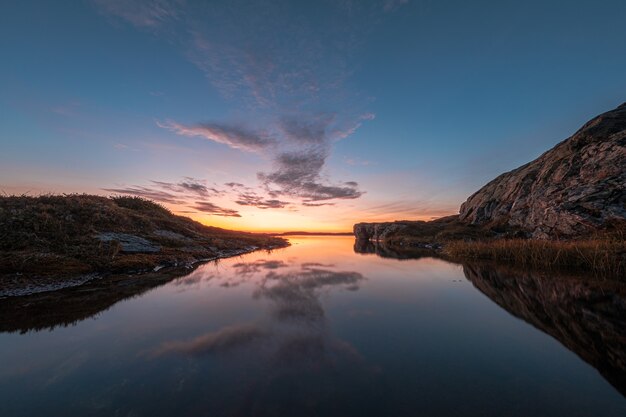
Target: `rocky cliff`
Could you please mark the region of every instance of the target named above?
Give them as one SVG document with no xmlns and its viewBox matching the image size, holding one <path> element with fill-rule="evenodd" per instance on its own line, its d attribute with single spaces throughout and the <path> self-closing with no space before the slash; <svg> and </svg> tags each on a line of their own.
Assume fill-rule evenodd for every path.
<svg viewBox="0 0 626 417">
<path fill-rule="evenodd" d="M 354 234 L 357 239 L 368 240 L 383 240 L 396 232 L 400 232 L 404 230 L 408 227 L 407 222 L 398 221 L 398 222 L 368 223 L 359 223 L 354 225 L 353 230 Z"/>
<path fill-rule="evenodd" d="M 387 240 L 391 237 L 406 236 L 414 239 L 431 238 L 436 242 L 458 238 L 463 239 L 487 236 L 492 232 L 499 235 L 541 238 L 573 237 L 589 235 L 610 225 L 626 224 L 626 102 L 620 106 L 591 120 L 572 136 L 531 162 L 497 177 L 468 198 L 461 206 L 459 217 L 448 217 L 445 222 L 417 222 L 359 223 L 354 226 L 354 234 L 358 239 Z"/>
<path fill-rule="evenodd" d="M 493 225 L 518 227 L 534 238 L 565 237 L 583 235 L 596 230 L 614 221 L 626 221 L 626 102 L 616 109 L 603 114 L 586 123 L 578 132 L 531 162 L 497 177 L 467 199 L 460 209 L 460 221 L 478 225 Z"/>
</svg>

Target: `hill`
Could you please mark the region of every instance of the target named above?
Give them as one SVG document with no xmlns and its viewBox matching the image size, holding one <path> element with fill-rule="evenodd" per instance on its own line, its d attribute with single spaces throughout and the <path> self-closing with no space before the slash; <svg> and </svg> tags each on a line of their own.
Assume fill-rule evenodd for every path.
<svg viewBox="0 0 626 417">
<path fill-rule="evenodd" d="M 190 265 L 198 261 L 216 259 L 261 249 L 269 249 L 287 245 L 286 240 L 268 235 L 232 231 L 203 225 L 188 218 L 175 215 L 165 208 L 153 202 L 135 197 L 105 197 L 89 195 L 47 195 L 38 197 L 18 196 L 0 197 L 0 297 L 76 285 L 104 274 L 145 272 L 169 266 Z"/>
</svg>

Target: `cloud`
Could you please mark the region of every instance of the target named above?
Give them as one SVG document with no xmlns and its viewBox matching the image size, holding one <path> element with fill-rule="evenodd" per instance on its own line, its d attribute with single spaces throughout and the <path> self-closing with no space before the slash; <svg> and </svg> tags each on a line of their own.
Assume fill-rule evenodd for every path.
<svg viewBox="0 0 626 417">
<path fill-rule="evenodd" d="M 239 194 L 235 203 L 239 205 L 246 206 L 253 206 L 262 209 L 278 209 L 287 207 L 291 203 L 275 199 L 264 199 L 255 193 L 249 192 Z"/>
<path fill-rule="evenodd" d="M 335 118 L 335 114 L 323 114 L 304 117 L 300 116 L 283 116 L 277 125 L 287 139 L 297 143 L 310 144 L 323 144 L 327 139 L 327 130 Z"/>
<path fill-rule="evenodd" d="M 183 2 L 179 0 L 92 0 L 97 7 L 106 14 L 112 15 L 123 19 L 137 27 L 142 28 L 155 28 L 170 20 L 179 18 L 182 12 L 181 7 Z"/>
<path fill-rule="evenodd" d="M 222 195 L 224 192 L 213 187 L 208 187 L 204 181 L 189 177 L 185 177 L 181 182 L 175 183 L 151 180 L 151 182 L 155 185 L 160 188 L 179 193 L 195 195 L 203 197 L 206 197 L 210 195 Z"/>
<path fill-rule="evenodd" d="M 219 196 L 224 195 L 224 191 L 206 185 L 206 182 L 192 177 L 185 177 L 178 183 L 151 180 L 153 187 L 139 186 L 131 186 L 120 188 L 105 188 L 104 191 L 122 194 L 132 195 L 164 203 L 180 205 L 186 204 L 194 211 L 187 210 L 179 211 L 182 213 L 193 213 L 200 212 L 218 216 L 233 217 L 241 217 L 238 211 L 218 206 L 206 200 L 197 200 L 198 197 L 205 198 L 212 196 Z"/>
<path fill-rule="evenodd" d="M 262 209 L 284 208 L 287 204 L 280 196 L 298 198 L 304 203 L 337 199 L 357 199 L 364 193 L 351 181 L 343 182 L 330 178 L 326 163 L 335 142 L 350 137 L 367 121 L 375 117 L 367 108 L 372 99 L 351 88 L 348 82 L 356 67 L 352 61 L 356 48 L 379 16 L 380 2 L 374 8 L 354 2 L 328 3 L 329 10 L 312 18 L 302 16 L 302 8 L 293 2 L 251 2 L 235 0 L 228 2 L 186 4 L 181 0 L 112 1 L 96 0 L 105 13 L 120 17 L 139 27 L 159 27 L 166 23 L 175 23 L 168 32 L 158 31 L 170 43 L 180 48 L 182 54 L 200 70 L 223 97 L 230 114 L 246 116 L 245 123 L 219 121 L 187 123 L 174 120 L 158 121 L 157 125 L 178 135 L 201 138 L 236 149 L 257 153 L 275 163 L 267 172 L 259 172 L 260 187 L 257 191 L 266 193 L 270 198 L 239 198 L 236 204 L 255 206 Z M 404 1 L 384 2 L 384 10 L 397 8 Z"/>
<path fill-rule="evenodd" d="M 347 128 L 334 124 L 336 117 L 332 114 L 322 114 L 305 119 L 292 115 L 283 117 L 277 124 L 272 134 L 268 133 L 270 129 L 255 132 L 241 127 L 213 124 L 204 124 L 193 126 L 185 126 L 172 121 L 157 124 L 184 136 L 198 136 L 242 150 L 268 153 L 273 156 L 273 172 L 258 172 L 257 177 L 273 199 L 265 199 L 240 183 L 231 182 L 224 184 L 230 188 L 245 188 L 249 192 L 241 193 L 236 203 L 240 205 L 254 206 L 263 209 L 285 208 L 289 202 L 276 199 L 280 195 L 305 199 L 302 203 L 336 199 L 357 199 L 363 194 L 355 181 L 346 181 L 341 184 L 332 184 L 322 178 L 322 172 L 331 149 L 331 141 L 344 138 L 352 134 L 361 124 L 363 120 L 370 120 L 374 117 L 370 112 L 358 117 L 356 122 L 349 124 Z M 287 151 L 279 151 L 285 148 L 294 149 Z M 272 146 L 283 143 L 287 145 L 281 146 Z"/>
<path fill-rule="evenodd" d="M 258 177 L 269 190 L 273 186 L 278 186 L 279 190 L 273 190 L 279 194 L 303 198 L 306 203 L 318 201 L 336 199 L 352 199 L 360 197 L 363 193 L 359 191 L 355 182 L 346 182 L 343 186 L 337 185 L 328 185 L 321 182 L 321 173 L 328 153 L 322 148 L 317 148 L 302 152 L 283 153 L 278 155 L 275 160 L 275 171 L 268 173 L 257 173 Z"/>
<path fill-rule="evenodd" d="M 347 138 L 355 133 L 362 125 L 363 121 L 375 120 L 375 114 L 371 113 L 366 113 L 361 115 L 354 121 L 343 126 L 338 127 L 332 131 L 332 136 L 337 139 L 343 139 Z"/>
<path fill-rule="evenodd" d="M 172 131 L 180 135 L 192 137 L 201 137 L 214 142 L 224 144 L 232 148 L 254 152 L 258 152 L 274 144 L 275 140 L 262 132 L 256 133 L 248 130 L 240 126 L 231 126 L 223 124 L 211 123 L 202 123 L 188 126 L 169 120 L 164 123 L 157 122 L 158 126 Z"/>
<path fill-rule="evenodd" d="M 218 206 L 210 202 L 206 201 L 197 201 L 191 207 L 201 212 L 210 214 L 212 215 L 228 217 L 242 217 L 236 210 L 224 208 Z"/>
<path fill-rule="evenodd" d="M 305 201 L 301 203 L 303 206 L 310 207 L 331 206 L 337 205 L 334 203 L 314 203 Z"/>
</svg>

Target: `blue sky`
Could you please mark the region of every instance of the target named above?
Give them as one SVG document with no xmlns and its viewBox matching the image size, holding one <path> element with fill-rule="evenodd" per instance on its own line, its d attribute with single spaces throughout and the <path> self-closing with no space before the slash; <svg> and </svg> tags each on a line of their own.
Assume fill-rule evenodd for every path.
<svg viewBox="0 0 626 417">
<path fill-rule="evenodd" d="M 206 223 L 240 229 L 269 230 L 346 230 L 356 221 L 430 218 L 454 213 L 465 198 L 495 176 L 531 160 L 571 134 L 589 119 L 626 101 L 626 4 L 622 1 L 334 1 L 304 2 L 282 1 L 92 0 L 71 2 L 21 1 L 5 5 L 0 20 L 0 145 L 0 188 L 9 194 L 53 192 L 126 193 L 146 196 Z"/>
</svg>

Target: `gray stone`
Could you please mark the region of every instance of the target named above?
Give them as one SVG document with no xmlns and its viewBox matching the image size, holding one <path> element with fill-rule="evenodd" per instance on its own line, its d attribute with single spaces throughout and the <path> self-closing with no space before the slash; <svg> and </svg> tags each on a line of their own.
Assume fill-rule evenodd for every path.
<svg viewBox="0 0 626 417">
<path fill-rule="evenodd" d="M 156 253 L 162 250 L 160 246 L 144 238 L 134 235 L 121 233 L 107 232 L 102 232 L 95 237 L 104 242 L 116 241 L 120 244 L 122 252 L 129 253 Z"/>
<path fill-rule="evenodd" d="M 354 225 L 353 230 L 354 234 L 357 239 L 368 240 L 383 240 L 391 234 L 401 231 L 407 227 L 407 225 L 399 222 L 386 222 L 384 223 L 359 223 Z"/>
<path fill-rule="evenodd" d="M 183 235 L 169 230 L 160 229 L 155 231 L 154 230 L 153 234 L 158 237 L 172 240 L 176 240 L 188 242 L 193 240 Z"/>
</svg>

